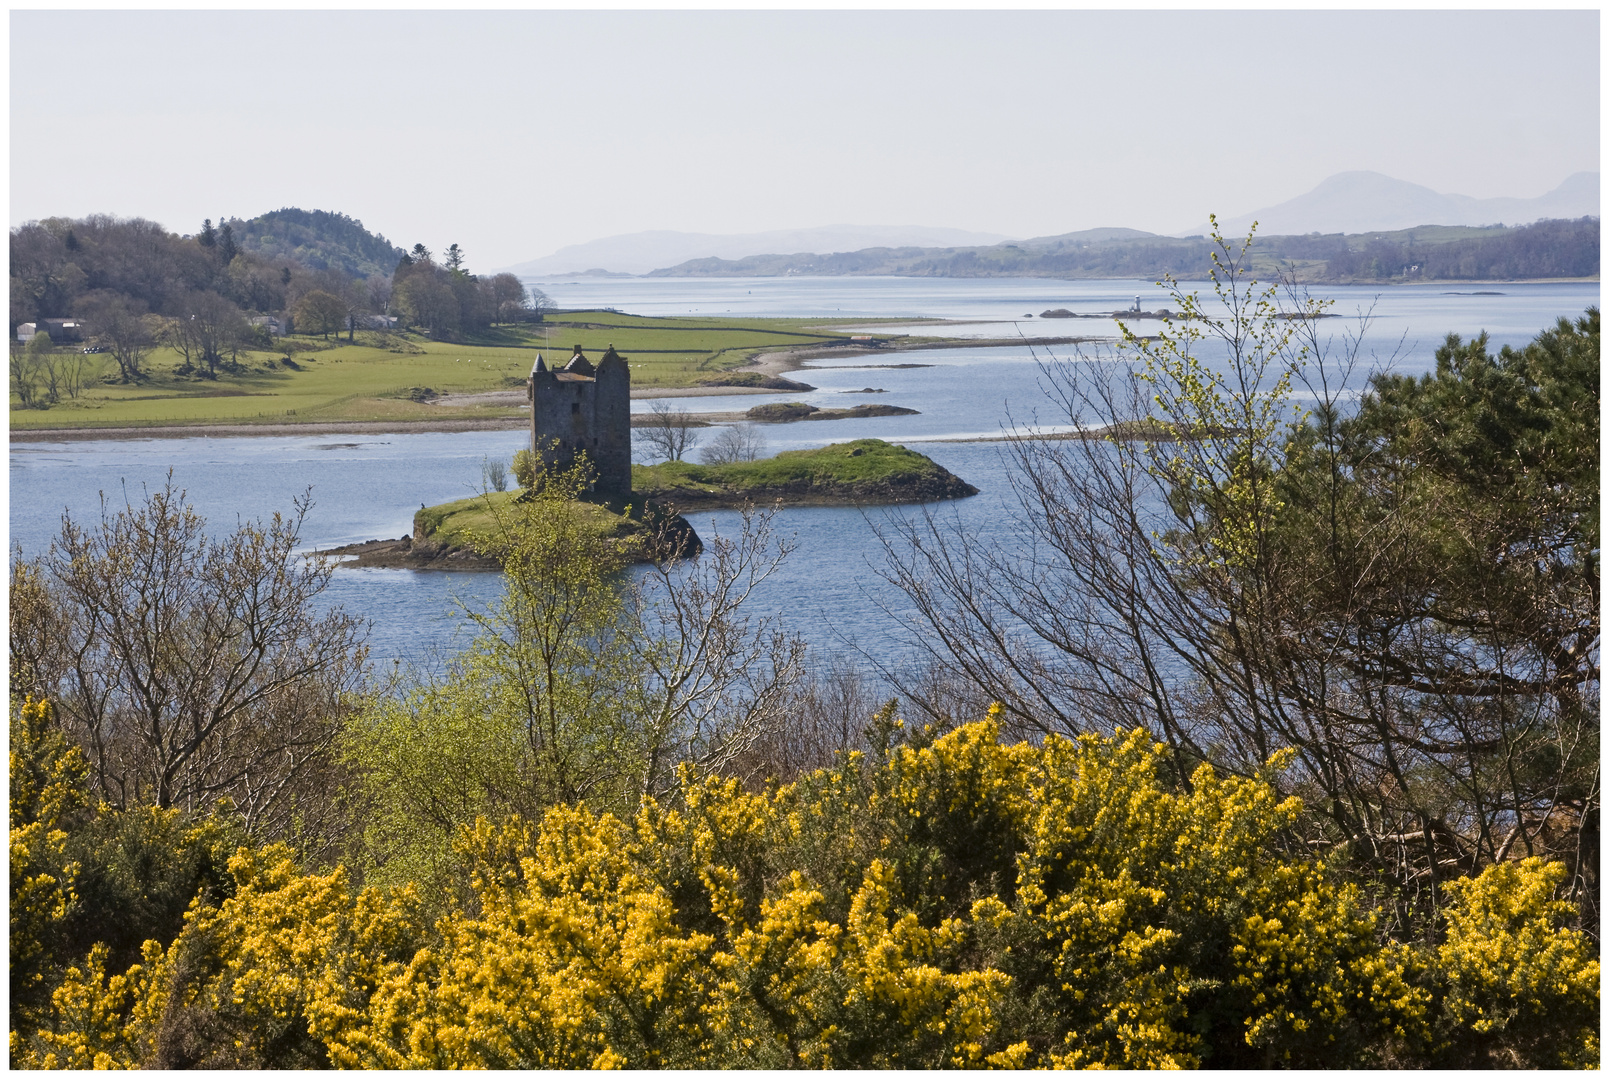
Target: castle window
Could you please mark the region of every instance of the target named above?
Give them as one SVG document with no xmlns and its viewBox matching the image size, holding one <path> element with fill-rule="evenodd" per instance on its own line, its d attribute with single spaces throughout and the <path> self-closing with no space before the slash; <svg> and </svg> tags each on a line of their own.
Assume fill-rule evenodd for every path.
<svg viewBox="0 0 1610 1080">
<path fill-rule="evenodd" d="M 571 413 L 574 415 L 579 414 L 580 410 L 579 402 L 575 402 L 577 403 L 572 403 L 571 409 Z"/>
</svg>

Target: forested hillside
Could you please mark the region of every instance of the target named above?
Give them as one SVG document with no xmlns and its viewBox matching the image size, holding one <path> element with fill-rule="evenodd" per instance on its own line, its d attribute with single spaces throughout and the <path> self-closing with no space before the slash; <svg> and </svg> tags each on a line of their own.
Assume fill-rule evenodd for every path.
<svg viewBox="0 0 1610 1080">
<path fill-rule="evenodd" d="M 307 211 L 292 207 L 271 212 L 246 221 L 232 219 L 228 221 L 241 250 L 271 258 L 277 256 L 287 257 L 313 270 L 335 269 L 350 276 L 366 278 L 391 273 L 406 251 L 392 244 L 383 236 L 369 232 L 359 221 L 342 214 L 319 210 Z"/>
<path fill-rule="evenodd" d="M 52 218 L 19 226 L 10 235 L 10 329 L 45 318 L 73 319 L 83 324 L 73 341 L 88 340 L 113 355 L 124 382 L 142 378 L 141 357 L 154 346 L 166 345 L 182 355 L 184 369 L 209 378 L 246 348 L 269 349 L 272 336 L 293 330 L 322 336 L 364 328 L 414 327 L 437 338 L 456 339 L 500 324 L 538 316 L 545 297 L 529 293 L 512 274 L 477 276 L 467 269 L 465 253 L 454 243 L 439 260 L 421 243 L 406 254 L 344 215 L 286 209 L 246 221 L 204 222 L 194 235 L 179 235 L 152 221 L 95 215 L 80 219 Z"/>
<path fill-rule="evenodd" d="M 1585 218 L 1574 221 L 1545 221 L 1517 228 L 1474 228 L 1429 226 L 1396 232 L 1353 235 L 1258 236 L 1253 243 L 1249 267 L 1266 276 L 1286 270 L 1305 283 L 1399 282 L 1593 277 L 1599 273 L 1599 219 Z M 1096 236 L 1083 233 L 971 248 L 875 248 L 846 253 L 758 255 L 739 260 L 703 259 L 656 271 L 653 276 L 888 275 L 950 277 L 1036 277 L 1078 279 L 1125 278 L 1156 280 L 1167 274 L 1181 280 L 1200 273 L 1214 247 L 1208 239 L 1143 235 Z M 1091 230 L 1122 234 L 1130 230 Z"/>
</svg>

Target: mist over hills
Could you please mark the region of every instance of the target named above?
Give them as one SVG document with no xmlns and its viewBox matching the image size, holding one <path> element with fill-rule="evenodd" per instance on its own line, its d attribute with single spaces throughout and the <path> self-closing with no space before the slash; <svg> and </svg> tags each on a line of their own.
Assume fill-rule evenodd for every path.
<svg viewBox="0 0 1610 1080">
<path fill-rule="evenodd" d="M 1008 239 L 1005 235 L 948 228 L 916 226 L 862 226 L 843 224 L 743 234 L 713 234 L 658 230 L 612 236 L 582 244 L 567 246 L 550 255 L 504 268 L 524 276 L 565 275 L 600 270 L 618 273 L 639 274 L 694 259 L 709 258 L 735 259 L 768 252 L 848 251 L 874 247 L 937 247 L 987 245 Z"/>
<path fill-rule="evenodd" d="M 1155 247 L 1173 238 L 1134 229 L 1107 227 L 1015 240 L 995 235 L 948 228 L 834 225 L 823 227 L 723 235 L 658 230 L 606 237 L 507 268 L 529 277 L 599 272 L 669 276 L 734 273 L 733 262 L 758 273 L 824 273 L 829 265 L 842 273 L 912 272 L 901 268 L 923 265 L 919 273 L 944 273 L 943 265 L 965 271 L 974 252 L 993 262 L 992 249 L 999 248 L 1009 264 L 1015 252 L 1044 254 L 1105 245 Z M 1552 191 L 1535 198 L 1478 198 L 1447 194 L 1370 171 L 1334 174 L 1305 194 L 1267 208 L 1219 221 L 1224 236 L 1242 237 L 1255 220 L 1263 237 L 1398 232 L 1432 226 L 1518 226 L 1545 220 L 1574 220 L 1599 216 L 1599 172 L 1574 173 Z M 1208 224 L 1174 236 L 1184 238 L 1208 233 Z"/>
<path fill-rule="evenodd" d="M 1420 281 L 1533 280 L 1595 277 L 1599 272 L 1599 218 L 1588 216 L 1573 220 L 1548 219 L 1518 227 L 1422 226 L 1406 230 L 1284 235 L 1259 232 L 1249 254 L 1251 269 L 1266 280 L 1291 274 L 1304 283 L 1396 283 Z M 827 254 L 758 255 L 736 260 L 706 258 L 651 272 L 654 277 L 890 276 L 966 278 L 1157 279 L 1165 273 L 1183 279 L 1199 278 L 1214 252 L 1212 242 L 1200 236 L 1172 237 L 1120 229 L 1099 229 L 987 246 L 942 248 L 873 248 Z"/>
<path fill-rule="evenodd" d="M 1573 219 L 1600 214 L 1600 173 L 1578 172 L 1544 195 L 1528 199 L 1507 197 L 1480 199 L 1442 192 L 1366 170 L 1334 174 L 1305 194 L 1267 208 L 1219 221 L 1224 236 L 1243 236 L 1255 220 L 1262 234 L 1353 233 L 1402 230 L 1428 225 L 1462 226 L 1521 225 L 1544 219 Z M 1208 233 L 1205 223 L 1184 235 Z"/>
</svg>

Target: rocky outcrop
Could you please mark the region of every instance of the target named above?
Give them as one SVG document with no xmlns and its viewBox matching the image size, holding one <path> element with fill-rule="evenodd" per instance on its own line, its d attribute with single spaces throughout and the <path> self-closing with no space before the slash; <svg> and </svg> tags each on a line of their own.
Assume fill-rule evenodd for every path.
<svg viewBox="0 0 1610 1080">
<path fill-rule="evenodd" d="M 908 415 L 918 415 L 918 410 L 888 405 L 860 405 L 845 409 L 826 409 L 798 402 L 782 402 L 757 406 L 748 410 L 744 416 L 751 421 L 767 423 L 785 423 L 806 420 L 831 420 Z"/>
<path fill-rule="evenodd" d="M 390 540 L 377 539 L 321 551 L 316 554 L 337 557 L 345 567 L 460 571 L 500 571 L 502 565 L 497 559 L 481 554 L 469 545 L 441 543 L 428 535 L 428 527 L 416 514 L 416 535 Z M 646 499 L 647 505 L 637 526 L 643 542 L 637 546 L 635 562 L 648 562 L 686 555 L 695 555 L 702 551 L 702 541 L 690 523 L 673 509 Z"/>
<path fill-rule="evenodd" d="M 1153 311 L 1142 311 L 1130 309 L 1111 312 L 1087 313 L 1077 313 L 1065 308 L 1045 310 L 1040 315 L 1041 319 L 1099 319 L 1106 320 L 1119 319 L 1142 320 L 1179 320 L 1183 318 L 1181 314 L 1164 308 Z"/>
<path fill-rule="evenodd" d="M 732 387 L 773 390 L 787 392 L 803 392 L 814 391 L 816 387 L 777 375 L 753 371 L 735 371 L 701 380 L 699 385 L 713 387 Z"/>
<path fill-rule="evenodd" d="M 321 551 L 317 554 L 337 557 L 343 566 L 372 568 L 394 568 L 469 571 L 495 571 L 502 568 L 497 561 L 481 555 L 470 547 L 459 545 L 447 545 L 428 540 L 416 542 L 410 535 L 394 540 L 377 539 Z"/>
</svg>

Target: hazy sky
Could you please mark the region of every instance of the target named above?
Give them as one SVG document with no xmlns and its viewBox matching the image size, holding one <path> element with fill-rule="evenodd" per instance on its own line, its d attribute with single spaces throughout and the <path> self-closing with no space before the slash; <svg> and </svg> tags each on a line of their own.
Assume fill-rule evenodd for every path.
<svg viewBox="0 0 1610 1080">
<path fill-rule="evenodd" d="M 1469 197 L 1540 196 L 1575 171 L 1599 169 L 1599 16 L 1596 11 L 1530 12 L 510 12 L 12 12 L 11 17 L 11 221 L 102 212 L 149 218 L 188 233 L 205 217 L 250 216 L 283 206 L 344 211 L 402 246 L 462 244 L 473 270 L 491 270 L 601 236 L 652 229 L 729 233 L 841 223 L 950 226 L 1027 237 L 1109 224 L 1171 232 L 1287 200 L 1340 170 L 1367 169 Z"/>
</svg>

